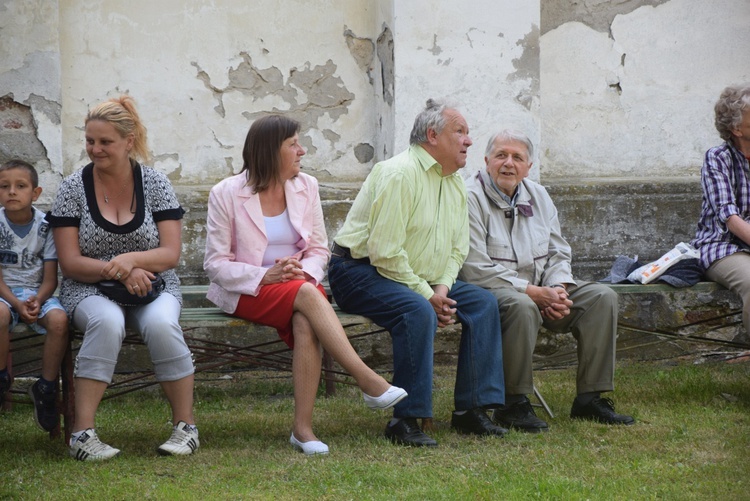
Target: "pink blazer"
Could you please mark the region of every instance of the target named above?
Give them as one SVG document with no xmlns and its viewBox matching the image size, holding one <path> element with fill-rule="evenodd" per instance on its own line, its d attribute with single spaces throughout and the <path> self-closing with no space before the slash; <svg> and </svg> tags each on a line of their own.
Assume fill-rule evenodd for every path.
<svg viewBox="0 0 750 501">
<path fill-rule="evenodd" d="M 257 295 L 261 287 L 260 283 L 267 270 L 260 266 L 268 243 L 259 197 L 246 183 L 246 173 L 241 173 L 220 182 L 211 189 L 208 203 L 206 248 L 204 260 L 204 268 L 210 281 L 207 298 L 230 315 L 235 311 L 241 295 Z M 286 182 L 285 189 L 287 208 L 292 225 L 301 237 L 297 244 L 299 250 L 294 256 L 300 260 L 305 272 L 313 278 L 316 285 L 322 281 L 330 255 L 319 194 L 317 179 L 301 172 L 297 177 Z"/>
</svg>

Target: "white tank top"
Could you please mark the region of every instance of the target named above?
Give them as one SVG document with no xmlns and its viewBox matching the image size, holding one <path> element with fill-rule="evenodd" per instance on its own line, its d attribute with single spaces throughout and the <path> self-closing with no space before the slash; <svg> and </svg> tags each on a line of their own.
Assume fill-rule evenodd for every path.
<svg viewBox="0 0 750 501">
<path fill-rule="evenodd" d="M 301 238 L 299 234 L 292 225 L 286 208 L 280 215 L 271 217 L 264 217 L 266 232 L 268 243 L 262 262 L 262 266 L 266 268 L 272 267 L 275 263 L 276 259 L 290 256 L 296 253 L 300 250 L 296 244 Z"/>
</svg>

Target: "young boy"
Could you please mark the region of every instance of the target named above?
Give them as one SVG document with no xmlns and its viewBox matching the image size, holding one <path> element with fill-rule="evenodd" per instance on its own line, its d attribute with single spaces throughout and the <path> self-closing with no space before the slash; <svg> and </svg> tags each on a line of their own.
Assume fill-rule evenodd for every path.
<svg viewBox="0 0 750 501">
<path fill-rule="evenodd" d="M 42 360 L 42 377 L 29 388 L 29 394 L 34 402 L 34 414 L 37 424 L 46 431 L 51 431 L 58 425 L 59 419 L 56 406 L 58 389 L 58 375 L 67 340 L 68 322 L 65 311 L 57 299 L 52 296 L 57 286 L 57 256 L 49 226 L 43 213 L 32 206 L 42 192 L 42 188 L 38 186 L 38 174 L 33 166 L 21 160 L 11 160 L 0 166 L 0 259 L 0 404 L 4 401 L 5 395 L 10 387 L 10 376 L 7 369 L 7 362 L 10 340 L 10 331 L 20 320 L 42 335 L 46 332 Z"/>
</svg>

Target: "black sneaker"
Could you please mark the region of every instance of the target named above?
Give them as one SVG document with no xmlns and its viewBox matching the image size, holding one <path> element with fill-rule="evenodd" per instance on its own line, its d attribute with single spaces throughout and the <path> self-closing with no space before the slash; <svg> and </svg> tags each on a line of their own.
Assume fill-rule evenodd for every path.
<svg viewBox="0 0 750 501">
<path fill-rule="evenodd" d="M 503 437 L 508 430 L 492 423 L 485 410 L 480 408 L 476 408 L 467 411 L 462 414 L 452 413 L 451 427 L 457 431 L 464 434 L 472 434 L 484 436 L 491 435 Z"/>
<path fill-rule="evenodd" d="M 34 407 L 34 417 L 37 424 L 44 430 L 48 432 L 53 431 L 59 424 L 59 415 L 57 409 L 57 390 L 50 393 L 43 392 L 39 386 L 40 381 L 38 380 L 28 389 L 28 394 L 33 401 Z"/>
<path fill-rule="evenodd" d="M 494 422 L 503 427 L 515 429 L 519 431 L 530 433 L 548 432 L 548 424 L 543 420 L 537 417 L 530 402 L 527 398 L 520 402 L 503 406 L 493 411 L 492 418 Z"/>
<path fill-rule="evenodd" d="M 0 408 L 4 404 L 5 398 L 6 393 L 10 390 L 11 384 L 10 377 L 6 377 L 4 378 L 0 378 Z"/>
<path fill-rule="evenodd" d="M 583 405 L 578 404 L 577 400 L 574 400 L 570 414 L 570 418 L 590 420 L 605 424 L 622 425 L 633 425 L 636 421 L 630 416 L 616 413 L 614 410 L 614 404 L 612 400 L 608 398 L 597 397 L 587 404 Z"/>
<path fill-rule="evenodd" d="M 433 447 L 437 446 L 437 442 L 422 431 L 417 422 L 417 418 L 402 418 L 394 425 L 387 424 L 385 431 L 385 436 L 395 444 L 417 447 Z"/>
</svg>

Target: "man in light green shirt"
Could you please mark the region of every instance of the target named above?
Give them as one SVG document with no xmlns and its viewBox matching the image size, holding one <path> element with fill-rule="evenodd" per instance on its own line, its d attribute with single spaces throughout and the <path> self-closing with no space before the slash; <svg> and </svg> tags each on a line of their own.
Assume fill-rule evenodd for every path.
<svg viewBox="0 0 750 501">
<path fill-rule="evenodd" d="M 386 436 L 396 443 L 417 446 L 436 446 L 436 442 L 421 430 L 416 418 L 432 418 L 433 340 L 436 328 L 454 323 L 453 314 L 463 326 L 454 396 L 456 410 L 451 419 L 453 428 L 462 433 L 503 436 L 506 430 L 493 424 L 484 410 L 498 407 L 504 400 L 500 323 L 494 297 L 481 288 L 455 280 L 468 251 L 469 235 L 465 184 L 457 171 L 465 165 L 467 149 L 472 144 L 465 119 L 457 110 L 429 99 L 425 108 L 417 117 L 411 133 L 409 150 L 375 165 L 355 200 L 342 228 L 334 239 L 329 274 L 331 289 L 337 304 L 347 312 L 366 316 L 390 332 L 393 344 L 394 384 L 407 390 L 409 397 L 394 407 L 394 417 L 386 428 Z"/>
</svg>

